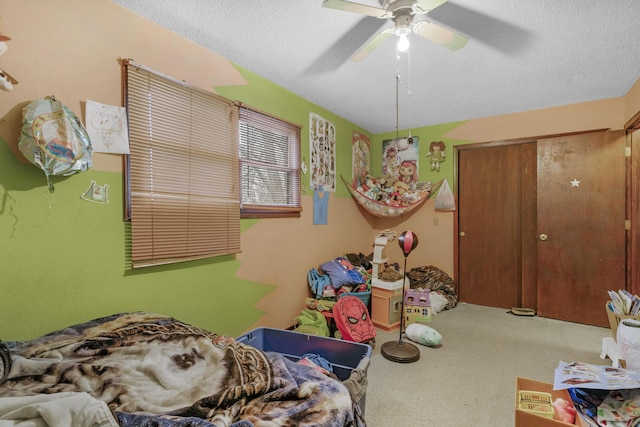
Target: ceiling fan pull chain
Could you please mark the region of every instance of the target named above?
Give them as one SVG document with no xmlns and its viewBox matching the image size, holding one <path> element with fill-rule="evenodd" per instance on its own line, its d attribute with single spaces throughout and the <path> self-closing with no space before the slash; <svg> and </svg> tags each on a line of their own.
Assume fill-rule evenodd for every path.
<svg viewBox="0 0 640 427">
<path fill-rule="evenodd" d="M 396 73 L 396 93 L 395 91 L 396 99 L 396 139 L 398 139 L 399 135 L 399 104 L 398 95 L 399 79 L 399 75 L 400 74 Z"/>
<path fill-rule="evenodd" d="M 408 138 L 411 138 L 411 133 L 412 111 L 412 96 L 411 73 L 411 53 L 410 50 L 407 54 L 407 67 L 408 97 Z"/>
</svg>

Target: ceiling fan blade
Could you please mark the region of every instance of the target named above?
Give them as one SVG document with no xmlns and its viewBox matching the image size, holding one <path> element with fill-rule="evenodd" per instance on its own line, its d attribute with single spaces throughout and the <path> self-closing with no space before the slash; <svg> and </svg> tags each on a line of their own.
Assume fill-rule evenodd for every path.
<svg viewBox="0 0 640 427">
<path fill-rule="evenodd" d="M 357 62 L 362 60 L 366 58 L 376 48 L 390 36 L 394 34 L 394 30 L 391 28 L 383 30 L 376 35 L 364 46 L 355 54 L 351 57 L 351 61 Z"/>
<path fill-rule="evenodd" d="M 417 13 L 426 13 L 430 11 L 447 2 L 449 0 L 416 0 L 414 7 L 414 11 Z"/>
<path fill-rule="evenodd" d="M 427 21 L 420 21 L 413 26 L 413 31 L 423 37 L 435 43 L 454 51 L 464 47 L 468 41 L 468 38 L 438 25 Z"/>
<path fill-rule="evenodd" d="M 384 9 L 344 0 L 323 0 L 323 7 L 352 12 L 365 15 L 371 16 L 382 19 L 392 17 L 392 13 Z"/>
</svg>

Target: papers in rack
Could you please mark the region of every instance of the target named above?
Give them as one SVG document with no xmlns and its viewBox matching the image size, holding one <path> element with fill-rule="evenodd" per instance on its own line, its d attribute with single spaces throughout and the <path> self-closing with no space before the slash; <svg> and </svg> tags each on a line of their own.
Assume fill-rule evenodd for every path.
<svg viewBox="0 0 640 427">
<path fill-rule="evenodd" d="M 636 389 L 640 388 L 640 376 L 637 372 L 609 366 L 589 364 L 575 361 L 570 363 L 564 362 L 560 362 L 555 371 L 554 386 L 554 390 L 558 390 L 572 388 L 582 388 L 606 390 Z"/>
<path fill-rule="evenodd" d="M 635 316 L 640 314 L 640 297 L 629 292 L 623 289 L 622 289 L 617 292 L 613 291 L 608 291 L 608 294 L 611 299 L 610 307 L 613 312 L 620 315 L 628 315 Z"/>
</svg>

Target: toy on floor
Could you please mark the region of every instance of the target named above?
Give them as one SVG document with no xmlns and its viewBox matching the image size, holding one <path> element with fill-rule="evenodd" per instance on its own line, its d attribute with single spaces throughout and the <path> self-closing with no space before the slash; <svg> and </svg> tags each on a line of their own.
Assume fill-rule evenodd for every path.
<svg viewBox="0 0 640 427">
<path fill-rule="evenodd" d="M 407 326 L 405 331 L 406 335 L 410 340 L 426 346 L 436 346 L 440 344 L 442 340 L 441 334 L 431 327 L 426 325 L 417 323 L 414 323 Z"/>
<path fill-rule="evenodd" d="M 363 343 L 369 342 L 375 339 L 376 335 L 376 330 L 370 318 L 367 306 L 356 296 L 348 295 L 338 299 L 332 310 L 335 323 L 338 330 L 337 337 L 348 341 Z"/>
</svg>

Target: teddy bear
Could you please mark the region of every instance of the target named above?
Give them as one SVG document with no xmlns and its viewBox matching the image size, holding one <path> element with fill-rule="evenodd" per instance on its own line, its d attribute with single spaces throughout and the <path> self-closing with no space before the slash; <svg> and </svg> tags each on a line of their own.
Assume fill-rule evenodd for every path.
<svg viewBox="0 0 640 427">
<path fill-rule="evenodd" d="M 387 194 L 391 192 L 395 183 L 396 179 L 388 175 L 381 175 L 378 179 L 381 191 L 387 193 Z"/>
</svg>

